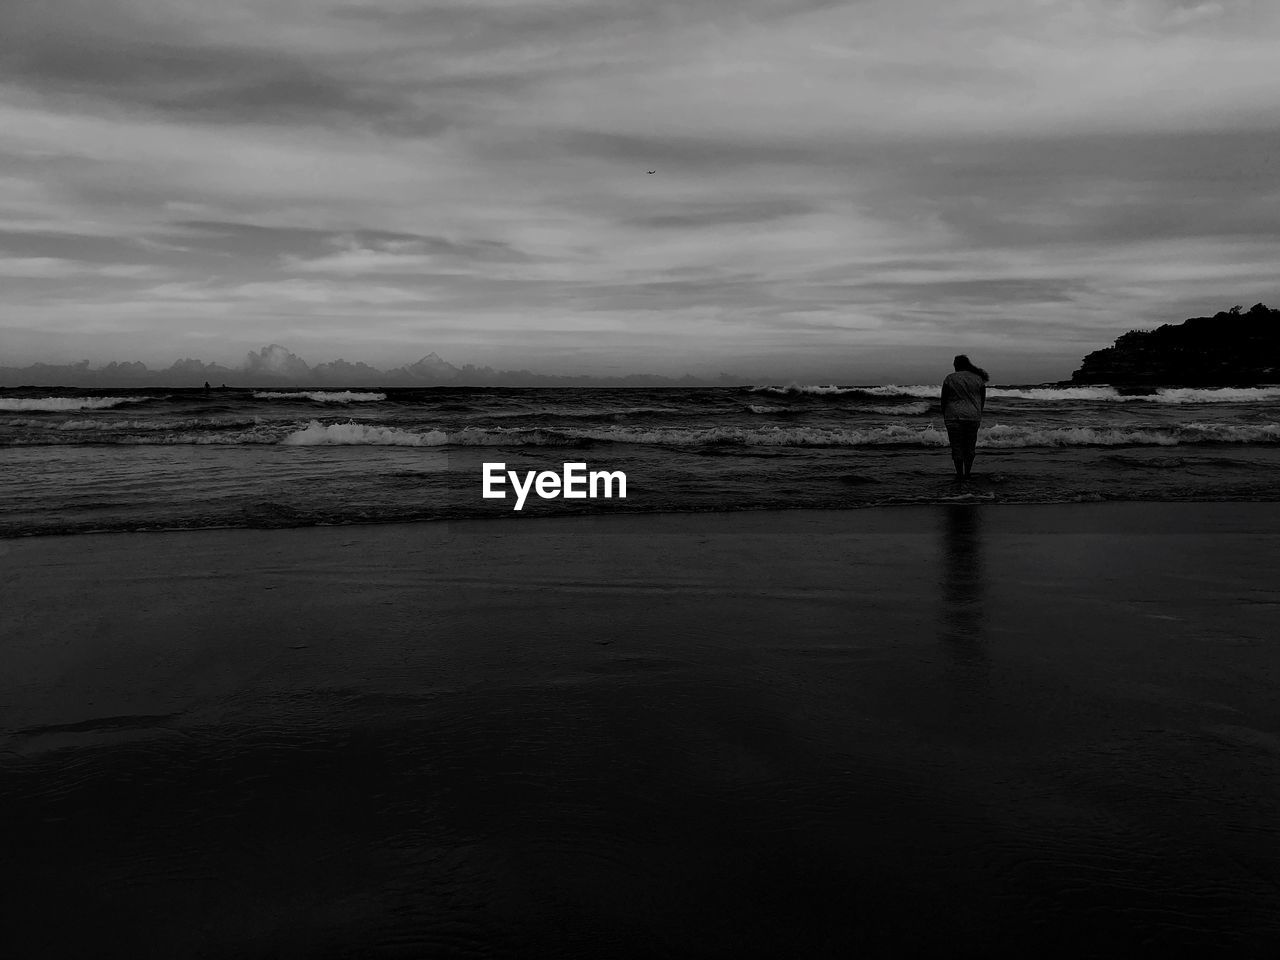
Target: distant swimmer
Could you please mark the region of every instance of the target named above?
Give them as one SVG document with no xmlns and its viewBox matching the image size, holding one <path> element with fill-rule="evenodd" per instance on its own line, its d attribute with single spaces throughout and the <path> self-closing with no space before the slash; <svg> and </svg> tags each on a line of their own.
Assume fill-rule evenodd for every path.
<svg viewBox="0 0 1280 960">
<path fill-rule="evenodd" d="M 209 392 L 211 390 L 211 386 L 209 382 L 207 380 L 204 384 L 204 388 L 203 388 L 205 392 Z"/>
<path fill-rule="evenodd" d="M 985 389 L 989 376 L 986 371 L 974 365 L 964 354 L 955 356 L 953 361 L 954 371 L 943 380 L 941 396 L 942 412 L 948 435 L 957 480 L 970 477 L 976 453 L 976 440 L 985 405 Z"/>
</svg>

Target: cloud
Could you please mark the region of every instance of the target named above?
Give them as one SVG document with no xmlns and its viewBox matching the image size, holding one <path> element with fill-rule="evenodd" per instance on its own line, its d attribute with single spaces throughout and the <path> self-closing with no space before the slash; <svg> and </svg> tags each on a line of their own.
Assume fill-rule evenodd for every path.
<svg viewBox="0 0 1280 960">
<path fill-rule="evenodd" d="M 456 276 L 463 273 L 493 275 L 495 265 L 531 262 L 531 258 L 505 243 L 494 241 L 453 241 L 445 238 L 402 235 L 380 239 L 365 234 L 364 238 L 350 235 L 330 238 L 330 245 L 339 249 L 317 257 L 285 255 L 282 262 L 283 270 L 306 273 L 328 273 L 340 276 L 352 276 L 370 274 L 391 274 L 426 277 L 437 275 Z"/>
<path fill-rule="evenodd" d="M 569 364 L 733 363 L 733 357 L 776 357 L 778 370 L 836 361 L 870 345 L 907 355 L 980 337 L 1040 352 L 1068 374 L 1085 340 L 1109 341 L 1117 331 L 1278 296 L 1269 262 L 1280 236 L 1280 96 L 1270 78 L 1280 19 L 1274 3 L 1159 0 L 869 0 L 851 4 L 818 0 L 349 0 L 321 5 L 309 0 L 68 0 L 50 5 L 23 1 L 0 10 L 0 270 L 6 277 L 0 337 L 39 359 L 40 344 L 116 332 L 166 356 L 191 336 L 226 344 L 228 362 L 267 336 L 325 355 L 324 344 L 372 342 L 515 367 L 533 353 Z"/>
<path fill-rule="evenodd" d="M 103 278 L 129 280 L 142 280 L 155 279 L 164 275 L 164 271 L 150 264 L 94 264 L 54 257 L 0 257 L 0 276 L 21 279 L 52 279 L 61 280 L 95 278 Z"/>
<path fill-rule="evenodd" d="M 286 309 L 295 305 L 343 309 L 348 307 L 369 305 L 387 307 L 406 304 L 421 305 L 432 300 L 427 292 L 388 285 L 337 283 L 315 280 L 288 279 L 276 281 L 262 281 L 238 284 L 174 283 L 153 287 L 145 291 L 145 296 L 158 303 L 168 305 L 186 302 L 223 303 L 230 301 L 248 301 L 260 305 L 271 305 Z"/>
</svg>

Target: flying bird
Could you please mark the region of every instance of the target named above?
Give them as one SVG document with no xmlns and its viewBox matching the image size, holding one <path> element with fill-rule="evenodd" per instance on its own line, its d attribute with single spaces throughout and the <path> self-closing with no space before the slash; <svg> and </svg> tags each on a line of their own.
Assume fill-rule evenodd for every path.
<svg viewBox="0 0 1280 960">
<path fill-rule="evenodd" d="M 656 173 L 656 170 L 648 170 L 647 173 L 651 175 Z"/>
</svg>

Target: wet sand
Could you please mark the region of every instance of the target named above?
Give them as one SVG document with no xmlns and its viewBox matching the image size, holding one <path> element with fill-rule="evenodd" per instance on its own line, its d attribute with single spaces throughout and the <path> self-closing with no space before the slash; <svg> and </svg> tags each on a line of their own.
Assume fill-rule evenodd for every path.
<svg viewBox="0 0 1280 960">
<path fill-rule="evenodd" d="M 829 957 L 1011 952 L 1072 957 L 1158 950 L 1268 957 L 1280 939 L 1280 680 L 1277 632 L 1280 504 L 1114 504 L 1049 507 L 929 507 L 863 511 L 491 521 L 292 530 L 103 535 L 0 541 L 0 817 L 5 837 L 0 909 L 10 956 L 465 957 Z"/>
</svg>

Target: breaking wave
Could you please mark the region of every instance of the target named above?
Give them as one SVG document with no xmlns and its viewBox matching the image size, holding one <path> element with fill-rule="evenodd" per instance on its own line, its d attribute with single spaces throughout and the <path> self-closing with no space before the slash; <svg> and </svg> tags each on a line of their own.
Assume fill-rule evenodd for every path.
<svg viewBox="0 0 1280 960">
<path fill-rule="evenodd" d="M 354 422 L 322 424 L 313 420 L 305 428 L 292 432 L 281 440 L 281 444 L 299 446 L 344 445 L 413 446 L 440 446 L 450 442 L 444 432 L 432 430 L 426 433 L 416 433 L 396 428 Z"/>
<path fill-rule="evenodd" d="M 1151 393 L 1123 393 L 1111 386 L 993 387 L 987 389 L 987 398 L 1003 398 L 1033 401 L 1080 401 L 1171 404 L 1232 403 L 1252 403 L 1280 400 L 1280 386 L 1230 388 L 1155 388 Z M 840 395 L 859 394 L 870 397 L 938 398 L 940 394 L 940 385 L 833 386 L 792 384 L 785 386 L 758 386 L 750 388 L 750 392 L 780 394 Z"/>
<path fill-rule="evenodd" d="M 855 387 L 841 387 L 833 385 L 804 385 L 792 383 L 785 386 L 764 385 L 751 387 L 749 392 L 779 394 L 783 395 L 790 394 L 833 395 L 860 392 L 870 392 L 866 389 Z"/>
<path fill-rule="evenodd" d="M 728 444 L 756 446 L 944 446 L 948 443 L 947 433 L 939 424 L 920 427 L 903 424 L 891 424 L 861 429 L 817 428 L 745 428 L 723 427 L 700 430 L 651 430 L 617 429 L 585 433 L 589 439 L 608 442 L 685 446 Z M 1025 447 L 1173 445 L 1208 443 L 1280 443 L 1280 424 L 1246 425 L 1219 423 L 1194 423 L 1155 428 L 1053 427 L 994 424 L 979 431 L 979 445 L 990 447 Z"/>
<path fill-rule="evenodd" d="M 386 400 L 388 396 L 384 393 L 344 391 L 330 392 L 326 391 L 299 391 L 281 392 L 259 391 L 252 395 L 257 399 L 306 399 L 317 402 L 324 403 L 376 402 Z"/>
<path fill-rule="evenodd" d="M 947 446 L 947 433 L 939 423 L 921 427 L 908 424 L 888 424 L 864 428 L 780 427 L 719 427 L 703 429 L 648 429 L 623 427 L 558 434 L 547 431 L 513 431 L 509 432 L 471 431 L 446 435 L 449 444 L 482 445 L 490 444 L 545 445 L 584 440 L 609 443 L 688 447 L 731 445 L 776 447 Z M 1280 443 L 1280 424 L 1252 425 L 1220 424 L 1187 424 L 1156 428 L 1050 427 L 994 424 L 979 431 L 979 445 L 990 447 L 1028 447 L 1173 445 L 1207 443 Z"/>
<path fill-rule="evenodd" d="M 1186 388 L 1163 388 L 1157 391 L 1156 397 L 1138 397 L 1134 399 L 1176 404 L 1191 403 L 1248 403 L 1280 399 L 1280 387 L 1253 387 L 1249 388 L 1226 388 L 1208 389 Z"/>
<path fill-rule="evenodd" d="M 241 445 L 278 444 L 293 446 L 450 446 L 583 447 L 600 443 L 683 448 L 727 447 L 946 447 L 949 438 L 941 423 L 890 422 L 856 426 L 730 425 L 700 428 L 617 426 L 574 429 L 471 427 L 448 431 L 429 426 L 400 427 L 368 422 L 259 423 L 188 420 L 165 425 L 170 429 L 156 430 L 156 422 L 70 420 L 48 434 L 0 440 L 0 445 L 99 444 Z M 990 448 L 1167 446 L 1215 444 L 1280 444 L 1280 425 L 1201 422 L 1160 425 L 1066 427 L 994 422 L 980 429 L 978 446 Z"/>
<path fill-rule="evenodd" d="M 858 412 L 889 416 L 899 416 L 922 415 L 929 411 L 931 405 L 925 401 L 892 405 L 876 405 L 858 406 L 852 409 Z M 752 413 L 762 415 L 802 413 L 811 412 L 811 408 L 803 405 L 795 406 L 783 406 L 763 404 L 747 404 L 747 410 Z"/>
<path fill-rule="evenodd" d="M 113 396 L 104 397 L 55 397 L 33 398 L 0 398 L 0 411 L 18 412 L 23 411 L 36 411 L 59 412 L 84 410 L 107 409 L 127 404 L 148 401 L 156 398 L 145 396 L 127 397 Z"/>
</svg>

